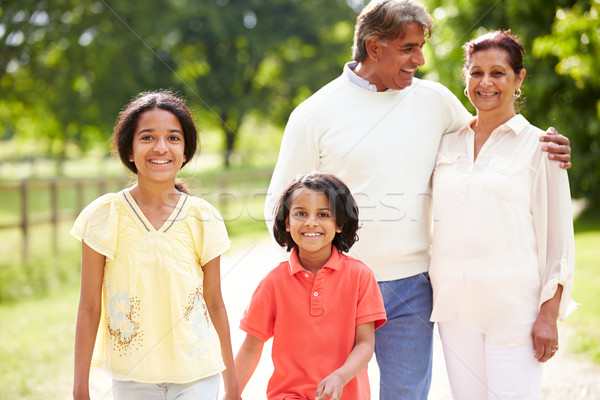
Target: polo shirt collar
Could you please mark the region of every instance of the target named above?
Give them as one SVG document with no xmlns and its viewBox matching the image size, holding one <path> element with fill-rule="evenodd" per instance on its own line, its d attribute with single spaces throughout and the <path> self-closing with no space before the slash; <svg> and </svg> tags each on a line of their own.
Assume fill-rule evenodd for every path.
<svg viewBox="0 0 600 400">
<path fill-rule="evenodd" d="M 307 272 L 300 263 L 298 256 L 298 252 L 297 248 L 294 248 L 291 253 L 288 261 L 290 268 L 290 275 L 294 275 L 300 272 Z M 323 268 L 327 268 L 337 270 L 340 268 L 340 254 L 336 247 L 332 245 L 332 250 L 331 255 L 323 267 Z"/>
</svg>

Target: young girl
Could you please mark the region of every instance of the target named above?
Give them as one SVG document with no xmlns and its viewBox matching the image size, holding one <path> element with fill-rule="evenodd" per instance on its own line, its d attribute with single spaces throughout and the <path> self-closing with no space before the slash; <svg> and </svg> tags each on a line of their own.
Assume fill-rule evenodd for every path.
<svg viewBox="0 0 600 400">
<path fill-rule="evenodd" d="M 344 399 L 370 399 L 370 393 L 366 366 L 373 354 L 375 329 L 384 324 L 386 320 L 382 297 L 371 270 L 359 261 L 340 253 L 347 252 L 357 239 L 358 219 L 358 208 L 346 185 L 334 176 L 319 172 L 309 174 L 295 181 L 286 189 L 276 209 L 274 228 L 274 236 L 278 243 L 292 252 L 288 261 L 282 263 L 267 275 L 256 290 L 241 322 L 241 328 L 248 334 L 235 359 L 239 390 L 243 390 L 259 362 L 264 342 L 273 337 L 272 355 L 274 371 L 267 388 L 267 399 L 301 398 L 306 399 L 341 399 L 343 389 Z"/>
<path fill-rule="evenodd" d="M 89 373 L 91 364 L 100 366 L 113 376 L 113 394 L 115 399 L 217 399 L 220 382 L 219 373 L 223 371 L 225 399 L 237 399 L 237 386 L 227 316 L 220 290 L 220 256 L 230 244 L 222 219 L 216 210 L 204 200 L 188 195 L 183 187 L 176 183 L 176 173 L 193 157 L 197 147 L 198 134 L 190 113 L 183 101 L 167 91 L 142 93 L 121 112 L 113 134 L 113 144 L 124 165 L 138 176 L 135 185 L 118 193 L 105 194 L 88 205 L 77 218 L 71 233 L 82 242 L 82 275 L 75 344 L 74 399 L 89 399 Z"/>
</svg>

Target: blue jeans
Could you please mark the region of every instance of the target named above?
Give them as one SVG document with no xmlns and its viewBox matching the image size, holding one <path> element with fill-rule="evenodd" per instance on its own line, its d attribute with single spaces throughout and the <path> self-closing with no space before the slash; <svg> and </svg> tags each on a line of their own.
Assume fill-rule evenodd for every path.
<svg viewBox="0 0 600 400">
<path fill-rule="evenodd" d="M 131 381 L 123 381 L 113 380 L 113 396 L 114 400 L 172 400 L 176 399 L 181 400 L 217 400 L 220 384 L 220 373 L 194 382 L 181 384 L 171 383 L 164 383 L 156 384 Z"/>
<path fill-rule="evenodd" d="M 412 277 L 391 281 L 378 282 L 383 298 L 387 316 L 387 323 L 375 331 L 375 353 L 380 372 L 380 400 L 426 400 L 429 392 L 431 381 L 433 345 L 433 323 L 429 321 L 432 309 L 432 290 L 428 274 L 424 273 Z"/>
</svg>

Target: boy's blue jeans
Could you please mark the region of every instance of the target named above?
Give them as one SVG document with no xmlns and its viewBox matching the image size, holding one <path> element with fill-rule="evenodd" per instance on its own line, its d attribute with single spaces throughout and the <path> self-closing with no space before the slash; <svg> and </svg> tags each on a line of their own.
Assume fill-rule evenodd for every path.
<svg viewBox="0 0 600 400">
<path fill-rule="evenodd" d="M 375 331 L 375 353 L 380 372 L 380 400 L 426 400 L 429 392 L 431 381 L 433 345 L 433 323 L 429 321 L 432 308 L 432 291 L 428 273 L 423 273 L 412 277 L 391 281 L 378 282 L 383 297 L 388 321 L 380 328 Z"/>
</svg>

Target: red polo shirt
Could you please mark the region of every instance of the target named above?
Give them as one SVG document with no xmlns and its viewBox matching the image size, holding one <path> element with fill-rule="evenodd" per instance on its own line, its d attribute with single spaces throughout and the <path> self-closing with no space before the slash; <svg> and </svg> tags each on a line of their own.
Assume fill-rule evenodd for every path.
<svg viewBox="0 0 600 400">
<path fill-rule="evenodd" d="M 301 266 L 295 248 L 291 254 L 289 260 L 280 264 L 263 279 L 254 293 L 240 324 L 241 329 L 264 342 L 273 337 L 272 355 L 274 371 L 267 388 L 268 400 L 289 399 L 314 399 L 317 386 L 324 378 L 343 365 L 354 346 L 356 326 L 373 321 L 376 329 L 386 322 L 384 305 L 379 288 L 371 270 L 364 263 L 340 253 L 333 246 L 331 257 L 315 277 Z M 344 387 L 342 400 L 361 400 L 370 399 L 370 391 L 366 367 Z"/>
</svg>

